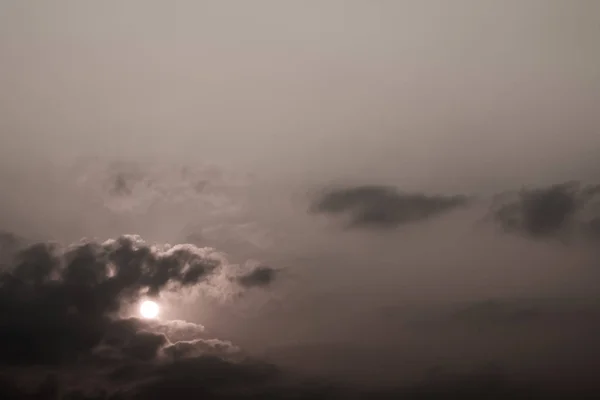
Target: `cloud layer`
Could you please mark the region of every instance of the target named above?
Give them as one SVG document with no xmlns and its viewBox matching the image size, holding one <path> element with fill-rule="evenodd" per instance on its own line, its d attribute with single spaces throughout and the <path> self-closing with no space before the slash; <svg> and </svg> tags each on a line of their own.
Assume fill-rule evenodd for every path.
<svg viewBox="0 0 600 400">
<path fill-rule="evenodd" d="M 579 309 L 558 312 L 525 302 L 513 303 L 491 293 L 513 296 L 512 278 L 528 290 L 546 285 L 532 280 L 550 276 L 558 270 L 546 262 L 560 264 L 572 260 L 558 250 L 546 257 L 532 240 L 560 237 L 594 239 L 596 187 L 570 183 L 517 191 L 490 199 L 404 192 L 391 186 L 368 185 L 325 190 L 300 208 L 281 208 L 289 193 L 278 187 L 272 192 L 256 187 L 258 194 L 241 214 L 221 225 L 224 237 L 240 230 L 238 217 L 266 230 L 274 240 L 266 261 L 233 265 L 216 249 L 198 247 L 213 226 L 202 224 L 199 217 L 209 183 L 198 193 L 193 190 L 194 173 L 186 178 L 177 167 L 156 173 L 139 168 L 139 174 L 123 176 L 130 190 L 116 193 L 109 188 L 122 180 L 103 171 L 80 185 L 127 225 L 162 229 L 166 223 L 186 237 L 184 222 L 194 221 L 188 244 L 154 246 L 135 235 L 125 235 L 103 242 L 84 240 L 66 247 L 52 242 L 30 241 L 8 232 L 0 234 L 0 326 L 0 396 L 10 398 L 82 398 L 147 399 L 171 397 L 244 398 L 330 398 L 372 398 L 478 396 L 495 393 L 538 395 L 514 380 L 529 364 L 536 374 L 544 363 L 558 370 L 587 374 L 581 363 L 593 364 L 588 355 L 600 353 L 591 344 L 584 355 L 570 344 L 589 340 L 597 326 L 597 312 L 579 314 Z M 411 314 L 397 304 L 403 301 L 454 301 L 453 287 L 471 301 L 436 318 L 436 312 L 418 306 Z M 325 232 L 306 215 L 307 205 L 310 213 L 341 217 L 354 232 Z M 135 316 L 139 301 L 148 297 L 165 304 L 163 320 L 144 320 Z M 206 300 L 207 293 L 244 294 L 230 297 L 237 307 L 220 306 Z M 546 375 L 533 375 L 531 385 L 558 393 L 561 384 L 550 386 Z M 403 380 L 391 389 L 373 389 L 381 380 Z M 527 356 L 510 350 L 517 342 L 527 344 Z M 482 228 L 474 222 L 488 212 L 493 218 Z M 305 377 L 322 373 L 340 383 Z M 129 202 L 137 212 L 117 207 L 118 202 Z M 486 359 L 500 360 L 499 367 L 486 367 Z M 445 357 L 452 361 L 437 368 L 436 359 Z M 546 330 L 553 336 L 540 342 L 539 335 Z M 569 277 L 568 271 L 555 277 L 557 282 Z M 569 377 L 571 384 L 585 381 L 581 377 Z M 242 236 L 252 236 L 253 229 L 239 231 Z M 493 351 L 484 346 L 486 339 L 495 345 Z M 251 199 L 232 195 L 232 202 Z M 501 233 L 490 229 L 496 224 L 502 228 Z M 569 364 L 569 354 L 580 359 Z M 185 307 L 172 299 L 188 302 Z"/>
</svg>

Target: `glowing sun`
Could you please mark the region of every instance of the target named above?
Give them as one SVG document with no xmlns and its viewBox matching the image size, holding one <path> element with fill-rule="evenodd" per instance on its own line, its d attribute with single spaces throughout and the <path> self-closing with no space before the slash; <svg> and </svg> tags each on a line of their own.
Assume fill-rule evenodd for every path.
<svg viewBox="0 0 600 400">
<path fill-rule="evenodd" d="M 159 307 L 157 303 L 153 301 L 147 300 L 142 302 L 140 306 L 140 310 L 139 310 L 142 317 L 148 319 L 153 319 L 157 317 L 159 312 Z"/>
</svg>

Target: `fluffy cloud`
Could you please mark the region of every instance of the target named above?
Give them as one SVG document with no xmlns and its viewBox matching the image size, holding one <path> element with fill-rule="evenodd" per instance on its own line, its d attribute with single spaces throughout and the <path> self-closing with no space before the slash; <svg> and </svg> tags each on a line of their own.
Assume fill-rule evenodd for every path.
<svg viewBox="0 0 600 400">
<path fill-rule="evenodd" d="M 215 379 L 224 372 L 225 388 L 227 380 L 250 379 L 255 372 L 254 365 L 230 342 L 204 337 L 204 326 L 182 321 L 145 320 L 122 316 L 127 307 L 144 297 L 158 296 L 165 291 L 173 292 L 185 287 L 200 287 L 215 277 L 229 272 L 226 259 L 215 250 L 191 245 L 151 246 L 135 235 L 127 235 L 101 243 L 85 241 L 64 248 L 54 243 L 37 243 L 26 245 L 10 234 L 3 234 L 1 243 L 4 255 L 11 253 L 0 272 L 0 362 L 6 372 L 40 367 L 62 376 L 75 368 L 97 368 L 93 375 L 100 377 L 102 390 L 133 398 L 147 398 L 160 387 L 178 377 L 188 368 L 204 376 L 200 381 L 211 390 L 222 385 L 206 381 L 208 373 Z M 258 269 L 242 276 L 239 287 L 265 284 L 264 270 Z M 97 388 L 97 384 L 79 389 L 85 392 Z M 10 391 L 10 385 L 4 384 L 0 390 Z M 269 283 L 274 276 L 267 274 Z M 234 283 L 238 280 L 230 277 L 229 281 Z M 41 386 L 42 391 L 50 390 Z"/>
<path fill-rule="evenodd" d="M 116 316 L 123 304 L 134 302 L 142 296 L 157 296 L 161 290 L 172 290 L 182 287 L 197 285 L 208 279 L 223 264 L 223 258 L 212 249 L 203 249 L 188 245 L 179 245 L 162 249 L 148 245 L 136 236 L 123 236 L 103 243 L 85 242 L 63 249 L 53 243 L 36 243 L 18 251 L 11 266 L 3 271 L 0 277 L 0 306 L 3 329 L 0 334 L 0 362 L 12 364 L 27 362 L 56 363 L 70 360 L 94 347 L 114 324 L 112 317 Z"/>
</svg>

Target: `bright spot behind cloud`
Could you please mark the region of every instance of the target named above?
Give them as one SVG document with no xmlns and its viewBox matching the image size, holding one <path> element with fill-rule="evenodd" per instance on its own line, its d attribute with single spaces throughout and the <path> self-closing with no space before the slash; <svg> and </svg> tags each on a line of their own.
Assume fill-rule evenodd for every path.
<svg viewBox="0 0 600 400">
<path fill-rule="evenodd" d="M 140 307 L 140 313 L 143 318 L 150 319 L 156 318 L 158 316 L 159 310 L 158 304 L 153 301 L 147 300 L 143 302 L 142 303 Z"/>
</svg>

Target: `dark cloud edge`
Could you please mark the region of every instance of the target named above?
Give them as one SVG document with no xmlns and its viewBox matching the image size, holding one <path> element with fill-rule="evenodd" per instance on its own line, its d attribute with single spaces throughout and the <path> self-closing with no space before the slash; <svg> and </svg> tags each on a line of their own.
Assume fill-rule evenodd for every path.
<svg viewBox="0 0 600 400">
<path fill-rule="evenodd" d="M 309 214 L 321 214 L 332 217 L 342 217 L 344 229 L 393 229 L 438 218 L 457 210 L 466 208 L 489 201 L 488 210 L 484 220 L 497 227 L 502 232 L 534 239 L 560 239 L 564 241 L 581 238 L 594 240 L 600 238 L 600 185 L 587 184 L 577 181 L 568 181 L 544 186 L 525 186 L 515 191 L 507 191 L 485 198 L 469 195 L 445 195 L 414 192 L 402 192 L 397 187 L 382 185 L 361 185 L 349 186 L 339 185 L 323 187 L 310 194 Z"/>
</svg>

